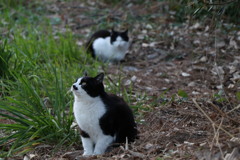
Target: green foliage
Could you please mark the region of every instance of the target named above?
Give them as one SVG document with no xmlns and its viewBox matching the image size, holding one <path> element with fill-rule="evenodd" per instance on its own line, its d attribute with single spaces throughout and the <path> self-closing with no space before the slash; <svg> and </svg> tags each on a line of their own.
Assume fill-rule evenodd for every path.
<svg viewBox="0 0 240 160">
<path fill-rule="evenodd" d="M 224 9 L 224 13 L 225 17 L 229 19 L 230 21 L 238 23 L 240 22 L 239 18 L 240 16 L 239 5 L 240 7 L 240 1 L 238 0 L 234 1 L 236 2 L 230 3 L 230 4 L 225 6 Z"/>
<path fill-rule="evenodd" d="M 215 93 L 213 97 L 216 101 L 221 103 L 227 101 L 227 99 L 226 99 L 223 91 L 219 91 L 218 93 Z"/>
<path fill-rule="evenodd" d="M 10 82 L 14 84 L 8 87 L 10 96 L 5 96 L 0 106 L 0 114 L 2 119 L 6 119 L 11 120 L 12 123 L 8 124 L 0 123 L 0 129 L 5 130 L 5 136 L 0 139 L 0 146 L 9 151 L 7 152 L 0 152 L 0 156 L 9 156 L 13 153 L 21 151 L 22 154 L 30 149 L 28 148 L 40 143 L 45 142 L 54 144 L 63 143 L 68 145 L 72 143 L 77 140 L 77 136 L 70 126 L 71 126 L 73 120 L 72 105 L 69 95 L 67 95 L 63 83 L 62 79 L 56 75 L 56 81 L 52 82 L 55 87 L 54 91 L 50 92 L 42 82 L 38 82 L 43 85 L 41 88 L 35 88 L 32 83 L 32 82 L 22 75 L 16 74 L 14 76 L 15 82 Z M 41 92 L 45 92 L 45 98 L 42 98 L 40 94 Z M 17 93 L 18 95 L 14 95 Z"/>
<path fill-rule="evenodd" d="M 240 92 L 237 92 L 236 95 L 237 100 L 239 100 L 240 102 Z"/>
<path fill-rule="evenodd" d="M 188 98 L 188 94 L 184 91 L 183 90 L 179 90 L 178 93 L 179 96 L 186 99 Z"/>
<path fill-rule="evenodd" d="M 213 17 L 220 18 L 224 18 L 228 21 L 235 23 L 239 23 L 240 22 L 239 18 L 240 14 L 239 8 L 240 4 L 240 1 L 236 0 L 237 1 L 231 1 L 231 3 L 226 3 L 226 1 L 221 1 L 223 0 L 217 1 L 212 1 L 212 5 L 209 1 L 204 1 L 194 0 L 196 1 L 188 0 L 184 0 L 178 1 L 170 0 L 169 6 L 171 10 L 177 12 L 173 15 L 177 20 L 181 22 L 186 20 L 189 17 L 197 19 L 202 19 L 206 17 L 212 18 Z"/>
<path fill-rule="evenodd" d="M 29 25 L 27 29 L 19 29 L 13 32 L 14 39 L 10 41 L 4 40 L 1 46 L 1 70 L 0 85 L 1 89 L 0 96 L 0 119 L 7 120 L 11 120 L 10 123 L 0 123 L 0 130 L 4 131 L 0 138 L 0 157 L 10 156 L 13 154 L 22 154 L 28 151 L 35 146 L 42 143 L 57 145 L 71 145 L 75 143 L 79 143 L 79 133 L 70 127 L 74 119 L 72 111 L 72 104 L 73 98 L 69 91 L 73 81 L 78 77 L 82 76 L 83 72 L 87 70 L 90 75 L 96 75 L 99 68 L 102 64 L 92 59 L 77 46 L 71 32 L 61 33 L 53 32 L 50 27 L 46 28 L 38 27 L 30 27 Z"/>
<path fill-rule="evenodd" d="M 21 4 L 22 4 L 23 0 L 1 0 L 0 3 L 0 8 L 8 8 L 15 7 Z"/>
<path fill-rule="evenodd" d="M 29 29 L 28 28 L 28 24 L 29 26 L 33 26 L 35 27 L 39 25 L 43 25 L 48 26 L 48 21 L 46 17 L 42 16 L 46 11 L 42 4 L 38 2 L 42 2 L 40 1 L 32 1 L 30 4 L 30 1 L 20 0 L 1 0 L 0 3 L 0 20 L 1 18 L 0 25 L 0 30 L 2 35 L 1 36 L 5 38 L 9 38 L 8 36 L 14 32 L 14 31 L 19 29 L 21 28 L 25 30 Z"/>
<path fill-rule="evenodd" d="M 9 74 L 9 62 L 12 55 L 12 53 L 10 49 L 8 48 L 7 47 L 7 40 L 6 40 L 1 44 L 0 45 L 0 67 L 1 65 L 0 70 L 0 78 L 3 77 L 7 77 Z"/>
</svg>

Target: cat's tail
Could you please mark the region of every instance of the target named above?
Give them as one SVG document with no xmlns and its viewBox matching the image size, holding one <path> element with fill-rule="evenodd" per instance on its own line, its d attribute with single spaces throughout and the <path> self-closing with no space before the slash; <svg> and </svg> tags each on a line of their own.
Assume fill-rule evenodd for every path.
<svg viewBox="0 0 240 160">
<path fill-rule="evenodd" d="M 85 51 L 86 53 L 90 53 L 93 58 L 95 58 L 95 56 L 92 44 L 94 40 L 92 37 L 85 45 L 85 47 L 84 45 Z"/>
</svg>

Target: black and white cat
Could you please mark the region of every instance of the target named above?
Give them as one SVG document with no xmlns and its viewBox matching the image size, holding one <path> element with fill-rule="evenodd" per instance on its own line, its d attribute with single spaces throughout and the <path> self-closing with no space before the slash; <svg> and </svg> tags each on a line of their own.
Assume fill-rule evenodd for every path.
<svg viewBox="0 0 240 160">
<path fill-rule="evenodd" d="M 95 77 L 91 77 L 85 76 L 80 78 L 72 85 L 71 90 L 74 95 L 74 115 L 77 122 L 80 128 L 81 133 L 81 138 L 84 151 L 83 155 L 92 155 L 103 154 L 109 145 L 113 143 L 122 143 L 126 142 L 126 137 L 128 138 L 128 142 L 133 142 L 137 135 L 136 125 L 132 111 L 123 99 L 115 95 L 109 94 L 105 92 L 103 82 L 104 76 L 103 72 Z"/>
<path fill-rule="evenodd" d="M 93 57 L 106 62 L 118 62 L 123 60 L 125 56 L 130 45 L 129 40 L 128 34 L 128 30 L 121 32 L 114 31 L 114 29 L 111 30 L 113 31 L 101 30 L 96 32 L 92 35 L 90 39 L 86 44 L 87 53 L 88 52 L 90 52 Z"/>
</svg>

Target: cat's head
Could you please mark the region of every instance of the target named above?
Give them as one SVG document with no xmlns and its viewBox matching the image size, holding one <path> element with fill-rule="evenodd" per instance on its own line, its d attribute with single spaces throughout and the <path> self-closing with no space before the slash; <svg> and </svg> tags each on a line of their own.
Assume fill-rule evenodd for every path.
<svg viewBox="0 0 240 160">
<path fill-rule="evenodd" d="M 74 84 L 72 85 L 71 90 L 76 97 L 81 99 L 85 99 L 92 98 L 99 96 L 102 93 L 104 93 L 104 88 L 103 83 L 104 75 L 105 74 L 101 73 L 95 77 L 88 77 L 86 74 L 84 77 L 78 78 Z"/>
<path fill-rule="evenodd" d="M 113 29 L 112 28 L 111 35 L 111 40 L 110 40 L 112 45 L 116 46 L 117 47 L 124 47 L 125 45 L 129 45 L 129 43 L 128 30 L 123 31 L 125 32 L 120 32 L 116 31 Z"/>
</svg>

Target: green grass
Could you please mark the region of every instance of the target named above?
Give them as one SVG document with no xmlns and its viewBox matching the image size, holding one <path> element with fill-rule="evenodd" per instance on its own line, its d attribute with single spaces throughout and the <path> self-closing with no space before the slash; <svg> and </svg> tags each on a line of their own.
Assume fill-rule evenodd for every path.
<svg viewBox="0 0 240 160">
<path fill-rule="evenodd" d="M 25 32 L 21 30 L 14 31 L 14 40 L 9 44 L 6 39 L 1 49 L 1 62 L 4 67 L 1 71 L 1 79 L 0 86 L 2 89 L 0 92 L 1 97 L 0 110 L 1 119 L 8 119 L 12 120 L 12 124 L 0 124 L 0 129 L 5 130 L 5 136 L 0 138 L 1 149 L 0 156 L 3 157 L 18 153 L 23 153 L 39 143 L 64 144 L 70 145 L 78 141 L 78 135 L 70 127 L 73 121 L 72 104 L 72 96 L 68 91 L 73 81 L 78 77 L 86 70 L 92 74 L 96 73 L 101 63 L 96 62 L 93 66 L 86 63 L 93 62 L 76 44 L 70 32 L 63 35 L 52 35 L 50 28 L 47 34 L 42 27 L 37 31 L 29 26 L 27 35 L 22 36 Z"/>
<path fill-rule="evenodd" d="M 0 153 L 0 157 L 9 156 L 18 153 L 23 153 L 36 145 L 40 143 L 48 143 L 56 145 L 61 144 L 71 145 L 79 141 L 78 136 L 70 127 L 74 119 L 72 111 L 72 94 L 68 92 L 74 80 L 78 77 L 82 76 L 84 71 L 88 71 L 90 75 L 96 75 L 102 63 L 96 62 L 86 55 L 77 45 L 70 32 L 56 36 L 51 34 L 51 30 L 49 33 L 43 33 L 44 29 L 40 28 L 36 31 L 30 27 L 28 29 L 28 35 L 22 36 L 23 30 L 15 31 L 14 40 L 10 43 L 4 43 L 2 49 L 6 54 L 1 54 L 2 62 L 5 66 L 1 76 L 0 86 L 2 89 L 0 92 L 1 97 L 0 110 L 1 119 L 8 119 L 12 120 L 12 124 L 0 124 L 0 129 L 4 129 L 6 135 L 0 138 L 0 145 L 3 149 Z M 6 58 L 7 52 L 11 56 Z"/>
</svg>

